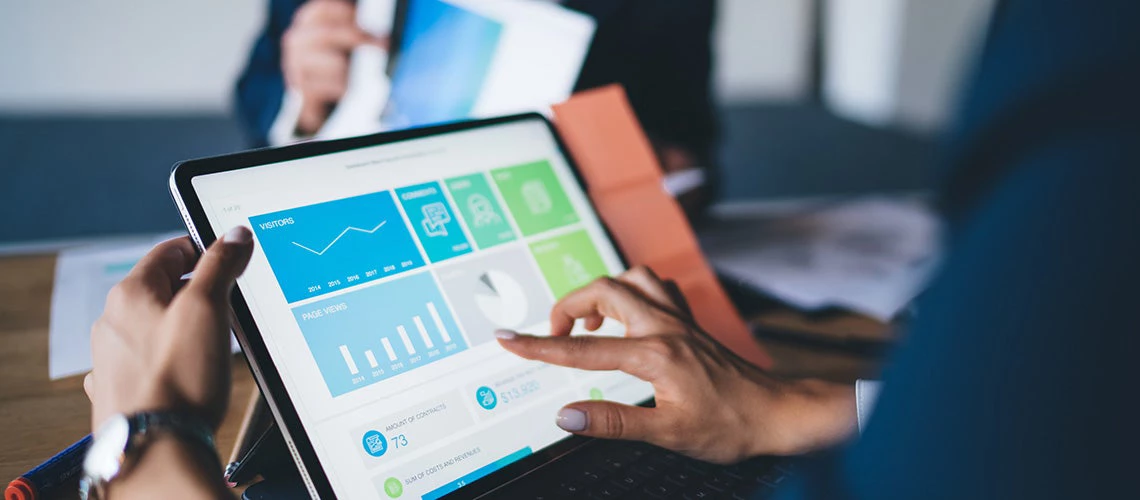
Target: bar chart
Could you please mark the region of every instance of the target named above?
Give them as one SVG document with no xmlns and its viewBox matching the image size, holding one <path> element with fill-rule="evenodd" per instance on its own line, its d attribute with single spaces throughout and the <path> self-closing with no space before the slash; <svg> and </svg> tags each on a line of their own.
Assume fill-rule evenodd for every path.
<svg viewBox="0 0 1140 500">
<path fill-rule="evenodd" d="M 335 397 L 421 367 L 467 349 L 467 345 L 430 274 L 422 272 L 389 282 L 362 288 L 343 295 L 292 309 L 294 315 L 331 395 Z"/>
</svg>

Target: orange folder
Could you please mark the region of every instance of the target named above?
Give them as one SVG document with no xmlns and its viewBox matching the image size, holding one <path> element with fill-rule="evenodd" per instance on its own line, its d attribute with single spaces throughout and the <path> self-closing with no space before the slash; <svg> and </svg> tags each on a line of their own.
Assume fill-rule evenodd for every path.
<svg viewBox="0 0 1140 500">
<path fill-rule="evenodd" d="M 680 206 L 662 187 L 662 173 L 655 154 L 628 101 L 624 91 L 618 84 L 574 94 L 568 101 L 554 106 L 555 126 L 584 178 L 589 195 L 629 264 L 648 266 L 663 278 L 674 280 L 690 303 L 697 323 L 721 343 L 745 359 L 763 368 L 770 368 L 773 360 L 754 339 L 748 326 L 730 301 L 705 258 Z"/>
</svg>

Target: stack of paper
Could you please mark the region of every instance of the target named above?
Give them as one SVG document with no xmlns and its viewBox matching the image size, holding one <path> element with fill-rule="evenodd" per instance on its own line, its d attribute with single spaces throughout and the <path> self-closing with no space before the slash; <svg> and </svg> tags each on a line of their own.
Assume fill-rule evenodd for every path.
<svg viewBox="0 0 1140 500">
<path fill-rule="evenodd" d="M 85 245 L 62 250 L 57 257 L 51 303 L 49 333 L 49 377 L 55 379 L 85 373 L 92 368 L 90 340 L 91 329 L 96 320 L 102 315 L 107 295 L 113 286 L 124 278 L 139 260 L 159 242 L 185 234 L 179 232 L 139 238 L 135 241 Z M 231 339 L 234 352 L 239 350 L 236 342 Z"/>
<path fill-rule="evenodd" d="M 738 279 L 791 305 L 807 310 L 838 306 L 884 321 L 890 320 L 919 293 L 937 264 L 940 228 L 939 220 L 924 203 L 916 200 L 881 198 L 866 198 L 842 203 L 793 208 L 786 206 L 760 204 L 720 212 L 717 224 L 701 233 L 702 244 L 712 264 L 726 275 Z"/>
</svg>

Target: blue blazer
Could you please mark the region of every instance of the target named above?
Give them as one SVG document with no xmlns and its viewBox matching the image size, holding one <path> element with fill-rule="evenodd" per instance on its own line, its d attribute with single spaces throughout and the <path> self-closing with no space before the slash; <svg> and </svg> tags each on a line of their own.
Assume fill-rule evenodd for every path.
<svg viewBox="0 0 1140 500">
<path fill-rule="evenodd" d="M 941 196 L 948 226 L 947 256 L 940 275 L 919 303 L 917 320 L 886 369 L 883 389 L 869 425 L 854 446 L 820 456 L 795 486 L 779 495 L 779 499 L 1096 499 L 1139 498 L 1136 476 L 1140 446 L 1140 158 L 1140 1 L 1008 0 L 997 12 L 972 90 L 963 103 L 942 174 Z"/>
<path fill-rule="evenodd" d="M 715 119 L 710 96 L 711 32 L 714 15 L 714 0 L 566 0 L 565 6 L 593 16 L 598 22 L 598 29 L 576 86 L 580 90 L 615 82 L 623 84 L 646 130 L 655 141 L 684 147 L 697 156 L 702 165 L 711 165 L 716 133 Z M 266 146 L 268 132 L 279 110 L 284 92 L 284 81 L 281 66 L 281 38 L 303 0 L 271 0 L 266 26 L 254 45 L 248 64 L 238 82 L 236 95 L 237 109 L 253 146 Z"/>
</svg>

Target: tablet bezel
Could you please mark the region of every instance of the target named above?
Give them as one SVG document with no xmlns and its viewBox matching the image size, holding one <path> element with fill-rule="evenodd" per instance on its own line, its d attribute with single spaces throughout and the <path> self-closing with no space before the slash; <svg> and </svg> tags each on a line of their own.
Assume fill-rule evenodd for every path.
<svg viewBox="0 0 1140 500">
<path fill-rule="evenodd" d="M 206 213 L 192 182 L 195 177 L 405 141 L 449 133 L 518 122 L 537 121 L 543 124 L 554 138 L 558 151 L 569 166 L 579 185 L 588 198 L 588 186 L 554 127 L 543 115 L 535 112 L 486 119 L 457 122 L 336 140 L 306 142 L 278 148 L 264 148 L 224 155 L 181 161 L 173 166 L 170 176 L 170 193 L 198 250 L 203 251 L 216 240 Z M 267 349 L 239 285 L 234 290 L 231 298 L 234 330 L 250 368 L 278 423 L 290 451 L 310 492 L 326 498 L 335 497 L 331 483 L 314 449 L 312 442 L 301 421 L 296 407 L 286 391 L 280 374 Z M 567 453 L 592 440 L 581 436 L 568 436 L 450 494 L 447 498 L 473 498 L 496 488 Z M 628 269 L 629 265 L 607 226 L 599 217 L 599 222 L 606 237 L 616 250 L 623 267 Z M 591 208 L 597 215 L 597 209 L 592 200 L 588 200 Z"/>
</svg>

